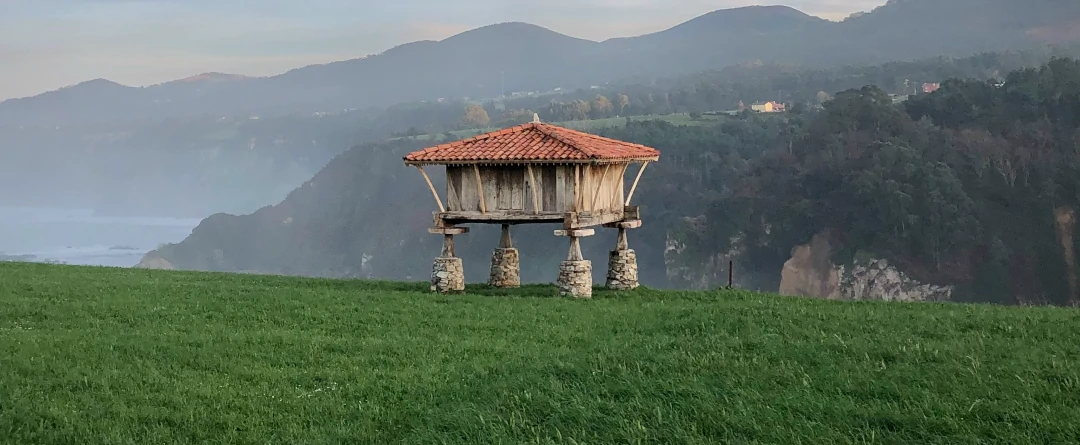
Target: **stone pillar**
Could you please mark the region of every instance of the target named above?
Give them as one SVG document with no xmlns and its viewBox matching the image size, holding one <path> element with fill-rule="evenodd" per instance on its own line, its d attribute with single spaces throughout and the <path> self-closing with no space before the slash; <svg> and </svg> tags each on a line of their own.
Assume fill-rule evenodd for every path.
<svg viewBox="0 0 1080 445">
<path fill-rule="evenodd" d="M 431 280 L 431 291 L 442 294 L 463 292 L 465 288 L 465 284 L 462 259 L 454 257 L 440 257 L 435 259 L 433 269 Z"/>
<path fill-rule="evenodd" d="M 615 290 L 632 290 L 639 287 L 637 258 L 636 252 L 628 247 L 627 229 L 641 227 L 641 220 L 614 223 L 610 225 L 619 229 L 616 249 L 610 252 L 606 284 L 607 288 Z"/>
<path fill-rule="evenodd" d="M 467 233 L 469 229 L 452 227 L 450 228 L 439 228 L 429 229 L 429 233 L 445 235 L 441 255 L 434 260 L 431 278 L 431 292 L 445 294 L 450 293 L 463 292 L 465 288 L 464 272 L 462 259 L 455 256 L 453 235 Z"/>
<path fill-rule="evenodd" d="M 583 259 L 580 248 L 580 237 L 590 236 L 596 233 L 591 229 L 582 229 L 578 230 L 561 230 L 555 231 L 556 236 L 566 236 L 570 238 L 570 247 L 567 259 L 560 264 L 560 269 L 557 283 L 560 296 L 566 296 L 583 299 L 588 299 L 592 297 L 592 266 L 591 261 Z"/>
<path fill-rule="evenodd" d="M 509 225 L 505 224 L 502 227 L 502 232 L 500 244 L 498 248 L 494 250 L 491 262 L 490 278 L 488 284 L 497 288 L 515 288 L 520 287 L 520 263 L 518 250 L 513 248 L 510 234 Z"/>
</svg>

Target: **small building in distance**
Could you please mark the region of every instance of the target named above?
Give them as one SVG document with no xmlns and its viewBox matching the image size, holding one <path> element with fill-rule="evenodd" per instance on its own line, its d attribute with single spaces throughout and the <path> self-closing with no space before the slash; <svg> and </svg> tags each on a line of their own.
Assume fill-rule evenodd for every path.
<svg viewBox="0 0 1080 445">
<path fill-rule="evenodd" d="M 751 105 L 751 110 L 755 112 L 762 113 L 771 113 L 784 112 L 786 108 L 785 104 L 772 101 L 762 102 L 755 103 Z"/>
<path fill-rule="evenodd" d="M 627 247 L 625 230 L 641 226 L 639 210 L 629 204 L 647 163 L 659 160 L 659 150 L 543 123 L 534 115 L 533 122 L 413 152 L 404 157 L 405 164 L 417 167 L 425 178 L 438 206 L 431 233 L 445 236 L 442 256 L 436 259 L 432 279 L 433 290 L 443 292 L 464 290 L 461 260 L 453 254 L 453 236 L 468 233 L 467 228 L 458 225 L 473 223 L 502 225 L 503 233 L 500 245 L 493 255 L 490 284 L 497 287 L 519 286 L 519 253 L 511 246 L 510 227 L 517 224 L 553 223 L 562 226 L 554 234 L 570 238 L 570 253 L 560 269 L 559 282 L 561 294 L 579 297 L 591 297 L 591 263 L 581 257 L 579 238 L 595 234 L 593 227 L 602 226 L 619 229 L 619 242 L 609 259 L 608 286 L 619 289 L 637 288 L 636 254 Z M 446 166 L 445 202 L 422 168 L 428 165 Z M 642 165 L 629 191 L 624 191 L 624 176 L 634 162 Z"/>
</svg>

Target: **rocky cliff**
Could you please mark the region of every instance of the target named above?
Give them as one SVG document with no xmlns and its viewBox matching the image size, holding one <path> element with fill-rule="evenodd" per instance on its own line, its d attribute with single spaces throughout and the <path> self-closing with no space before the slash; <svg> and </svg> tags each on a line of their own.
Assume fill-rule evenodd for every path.
<svg viewBox="0 0 1080 445">
<path fill-rule="evenodd" d="M 876 300 L 910 302 L 931 301 L 948 301 L 952 298 L 953 287 L 922 284 L 912 279 L 884 259 L 868 259 L 856 260 L 852 265 L 834 265 L 830 259 L 834 249 L 825 234 L 817 234 L 808 244 L 796 246 L 792 251 L 792 258 L 785 263 L 781 275 L 780 293 L 792 296 L 805 296 L 837 300 Z"/>
<path fill-rule="evenodd" d="M 168 261 L 163 258 L 159 257 L 156 251 L 152 251 L 144 256 L 140 262 L 134 267 L 136 268 L 162 270 L 175 270 L 176 268 Z"/>
<path fill-rule="evenodd" d="M 708 248 L 704 238 L 709 236 L 705 226 L 706 218 L 702 216 L 681 218 L 669 227 L 665 234 L 664 255 L 665 277 L 674 287 L 696 289 L 708 289 L 727 285 L 727 276 L 730 262 L 739 257 L 737 252 L 715 252 Z"/>
<path fill-rule="evenodd" d="M 1055 209 L 1054 215 L 1055 217 L 1055 227 L 1062 250 L 1063 259 L 1066 266 L 1066 278 L 1068 285 L 1070 294 L 1070 303 L 1074 306 L 1080 305 L 1080 279 L 1077 272 L 1077 261 L 1075 251 L 1075 243 L 1074 234 L 1077 221 L 1076 212 L 1072 207 L 1060 206 Z"/>
<path fill-rule="evenodd" d="M 832 299 L 838 299 L 840 295 L 841 270 L 830 262 L 831 247 L 825 236 L 818 234 L 808 244 L 797 246 L 792 249 L 792 257 L 784 265 L 781 275 L 781 281 L 779 290 L 780 294 L 795 296 L 808 296 Z"/>
<path fill-rule="evenodd" d="M 419 173 L 400 164 L 403 154 L 425 146 L 426 141 L 400 140 L 357 147 L 333 160 L 313 178 L 289 194 L 282 202 L 247 215 L 217 214 L 203 220 L 186 240 L 148 253 L 139 267 L 314 276 L 424 281 L 430 276 L 433 259 L 440 254 L 442 238 L 428 234 L 436 204 Z M 570 246 L 553 235 L 554 225 L 521 225 L 512 227 L 514 246 L 520 250 L 521 280 L 526 283 L 553 283 Z M 637 251 L 642 285 L 668 288 L 664 270 L 664 223 L 648 215 L 649 204 L 643 203 L 645 226 L 629 232 L 630 247 Z M 500 235 L 499 226 L 473 226 L 471 233 L 455 238 L 457 254 L 464 259 L 465 277 L 470 283 L 487 281 L 492 250 L 498 246 Z M 604 283 L 608 254 L 616 245 L 616 230 L 600 228 L 595 236 L 582 241 L 583 254 L 594 263 L 594 282 Z M 428 169 L 433 184 L 445 183 L 441 169 Z M 649 179 L 642 178 L 642 188 Z"/>
</svg>

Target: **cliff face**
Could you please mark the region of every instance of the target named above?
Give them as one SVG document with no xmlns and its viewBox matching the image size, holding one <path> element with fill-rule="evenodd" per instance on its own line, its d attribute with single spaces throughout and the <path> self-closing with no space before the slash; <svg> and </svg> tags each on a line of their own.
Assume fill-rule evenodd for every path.
<svg viewBox="0 0 1080 445">
<path fill-rule="evenodd" d="M 134 267 L 136 268 L 162 270 L 175 270 L 175 266 L 174 266 L 166 260 L 156 255 L 156 252 L 150 252 L 142 258 L 139 264 Z"/>
<path fill-rule="evenodd" d="M 1070 294 L 1070 303 L 1074 306 L 1080 306 L 1080 277 L 1078 277 L 1074 235 L 1077 221 L 1075 209 L 1068 207 L 1062 206 L 1055 209 L 1055 225 L 1059 241 L 1061 245 L 1063 258 L 1066 268 L 1066 277 Z"/>
<path fill-rule="evenodd" d="M 665 232 L 664 255 L 665 277 L 671 285 L 678 288 L 701 289 L 714 288 L 727 285 L 728 261 L 736 258 L 709 249 L 705 238 L 709 236 L 705 227 L 705 216 L 683 218 L 672 223 Z"/>
<path fill-rule="evenodd" d="M 399 280 L 428 280 L 434 258 L 440 254 L 442 238 L 428 233 L 436 205 L 420 174 L 400 163 L 403 155 L 426 145 L 424 141 L 401 140 L 354 148 L 330 162 L 323 170 L 288 195 L 282 202 L 247 215 L 216 214 L 202 221 L 184 241 L 148 253 L 140 267 L 294 275 Z M 556 225 L 515 225 L 512 230 L 514 244 L 521 254 L 521 281 L 528 283 L 551 283 L 557 278 L 559 262 L 565 259 L 569 246 L 565 239 L 553 236 Z M 629 232 L 630 248 L 637 250 L 641 283 L 654 287 L 667 287 L 663 262 L 664 225 L 648 216 L 648 203 L 643 203 L 645 227 Z M 470 283 L 487 281 L 492 251 L 499 244 L 499 226 L 473 225 L 470 233 L 455 238 L 457 254 L 464 259 L 465 277 Z M 594 282 L 603 283 L 606 275 L 608 252 L 615 247 L 616 230 L 599 228 L 596 236 L 582 240 L 583 253 L 594 263 Z M 445 184 L 442 169 L 427 169 L 433 184 Z"/>
<path fill-rule="evenodd" d="M 418 178 L 403 178 L 404 168 L 389 170 L 385 166 L 414 145 L 400 143 L 355 149 L 337 157 L 311 179 L 293 191 L 279 204 L 262 208 L 249 215 L 214 214 L 201 222 L 183 242 L 166 246 L 147 255 L 145 265 L 169 264 L 179 269 L 262 273 L 324 277 L 378 277 L 394 279 L 406 279 L 423 276 L 424 272 L 405 259 L 431 244 L 425 231 L 430 221 L 430 195 L 423 197 L 424 188 L 401 186 L 405 181 Z"/>
<path fill-rule="evenodd" d="M 427 234 L 433 203 L 423 184 L 398 185 L 378 175 L 397 178 L 400 173 L 381 171 L 379 164 L 412 147 L 401 145 L 379 153 L 361 150 L 347 153 L 279 203 L 248 215 L 217 214 L 206 219 L 182 242 L 148 253 L 137 267 L 155 269 L 174 269 L 398 280 L 425 280 L 430 273 L 432 261 L 441 249 L 441 238 Z M 847 300 L 948 301 L 952 288 L 919 284 L 883 260 L 875 260 L 851 266 L 835 266 L 829 260 L 833 248 L 824 235 L 815 236 L 808 244 L 796 246 L 782 269 L 755 270 L 747 254 L 750 249 L 742 233 L 718 243 L 703 216 L 649 223 L 644 228 L 630 232 L 630 244 L 638 253 L 642 284 L 657 288 L 714 289 L 726 285 L 731 261 L 735 287 L 779 292 L 788 295 Z M 553 282 L 568 248 L 550 233 L 553 226 L 525 226 L 513 227 L 514 245 L 520 250 L 522 282 Z M 492 250 L 499 242 L 498 226 L 479 226 L 456 240 L 457 254 L 463 258 L 468 282 L 485 282 Z M 604 282 L 607 253 L 615 244 L 614 230 L 599 230 L 597 236 L 583 240 L 583 251 L 594 263 L 594 282 Z M 396 181 L 423 181 L 402 176 Z M 444 179 L 433 170 L 434 183 Z"/>
<path fill-rule="evenodd" d="M 138 267 L 151 268 L 400 280 L 427 280 L 433 260 L 441 251 L 441 237 L 427 234 L 435 204 L 418 173 L 399 164 L 402 155 L 424 145 L 423 141 L 405 140 L 355 148 L 337 158 L 277 205 L 265 207 L 249 215 L 216 214 L 204 220 L 185 241 L 148 253 Z M 650 217 L 649 208 L 663 209 L 664 202 L 641 202 L 646 226 L 630 232 L 630 247 L 637 251 L 642 285 L 659 288 L 714 289 L 726 285 L 731 261 L 735 287 L 769 291 L 822 298 L 856 300 L 873 299 L 907 301 L 948 300 L 952 288 L 926 286 L 909 279 L 884 260 L 849 266 L 834 266 L 829 260 L 832 248 L 824 236 L 816 236 L 806 245 L 796 246 L 781 271 L 779 256 L 774 267 L 756 268 L 751 264 L 772 264 L 747 253 L 770 243 L 766 227 L 764 239 L 751 246 L 741 233 L 718 240 L 706 217 Z M 514 243 L 521 253 L 521 280 L 527 283 L 553 283 L 569 247 L 552 234 L 553 225 L 526 225 L 513 227 Z M 463 258 L 467 282 L 486 282 L 492 250 L 499 244 L 498 226 L 475 226 L 470 233 L 456 238 L 457 254 Z M 583 253 L 594 262 L 594 282 L 604 282 L 608 252 L 615 246 L 615 231 L 602 229 L 582 243 Z M 437 185 L 445 181 L 439 169 L 430 169 L 431 180 Z"/>
<path fill-rule="evenodd" d="M 864 264 L 857 264 L 849 268 L 839 267 L 839 272 L 841 276 L 840 293 L 841 299 L 850 301 L 867 300 L 876 300 L 909 302 L 932 301 L 949 301 L 952 297 L 954 287 L 923 284 L 909 278 L 902 272 L 884 260 L 877 259 Z"/>
<path fill-rule="evenodd" d="M 771 285 L 768 279 L 762 280 L 762 275 L 776 275 L 771 271 L 761 271 L 748 264 L 746 254 L 747 248 L 744 236 L 740 234 L 730 237 L 710 232 L 707 226 L 708 219 L 704 216 L 678 218 L 666 225 L 664 249 L 664 272 L 669 285 L 676 288 L 704 290 L 727 286 L 730 272 L 733 287 L 769 291 L 775 290 L 775 285 Z M 728 247 L 718 249 L 717 245 Z"/>
<path fill-rule="evenodd" d="M 830 259 L 833 248 L 825 235 L 817 234 L 808 244 L 797 246 L 792 250 L 792 258 L 785 263 L 781 276 L 780 294 L 794 296 L 804 296 L 836 300 L 876 300 L 910 302 L 929 301 L 948 301 L 952 298 L 953 287 L 922 284 L 909 278 L 886 260 L 876 259 L 861 261 L 849 266 L 833 264 Z"/>
<path fill-rule="evenodd" d="M 781 274 L 781 282 L 779 292 L 784 295 L 799 296 L 808 296 L 831 299 L 838 299 L 840 295 L 840 288 L 841 270 L 830 263 L 831 246 L 825 237 L 820 234 L 813 237 L 809 244 L 797 246 L 792 250 L 792 258 L 784 264 Z"/>
</svg>

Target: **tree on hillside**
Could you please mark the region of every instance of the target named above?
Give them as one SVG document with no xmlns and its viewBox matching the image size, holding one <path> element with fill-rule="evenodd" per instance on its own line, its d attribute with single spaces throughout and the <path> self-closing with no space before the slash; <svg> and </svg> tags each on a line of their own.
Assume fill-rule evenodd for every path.
<svg viewBox="0 0 1080 445">
<path fill-rule="evenodd" d="M 820 91 L 815 95 L 816 99 L 819 104 L 823 104 L 828 101 L 831 100 L 831 95 L 828 93 L 824 91 Z"/>
<path fill-rule="evenodd" d="M 625 94 L 619 94 L 618 99 L 619 114 L 621 115 L 625 113 L 626 108 L 630 105 L 630 101 L 629 97 Z"/>
<path fill-rule="evenodd" d="M 598 94 L 590 104 L 592 113 L 594 118 L 603 118 L 610 115 L 614 108 L 612 103 L 605 95 Z"/>
<path fill-rule="evenodd" d="M 593 106 L 587 101 L 581 99 L 570 102 L 553 102 L 549 105 L 547 114 L 555 121 L 563 121 L 588 120 Z"/>
<path fill-rule="evenodd" d="M 590 103 L 584 100 L 578 100 L 571 103 L 571 108 L 573 115 L 573 120 L 588 120 L 592 108 Z"/>
<path fill-rule="evenodd" d="M 464 124 L 473 127 L 486 127 L 490 122 L 490 118 L 486 110 L 483 106 L 476 104 L 468 104 L 465 109 L 465 113 L 463 119 Z"/>
</svg>

